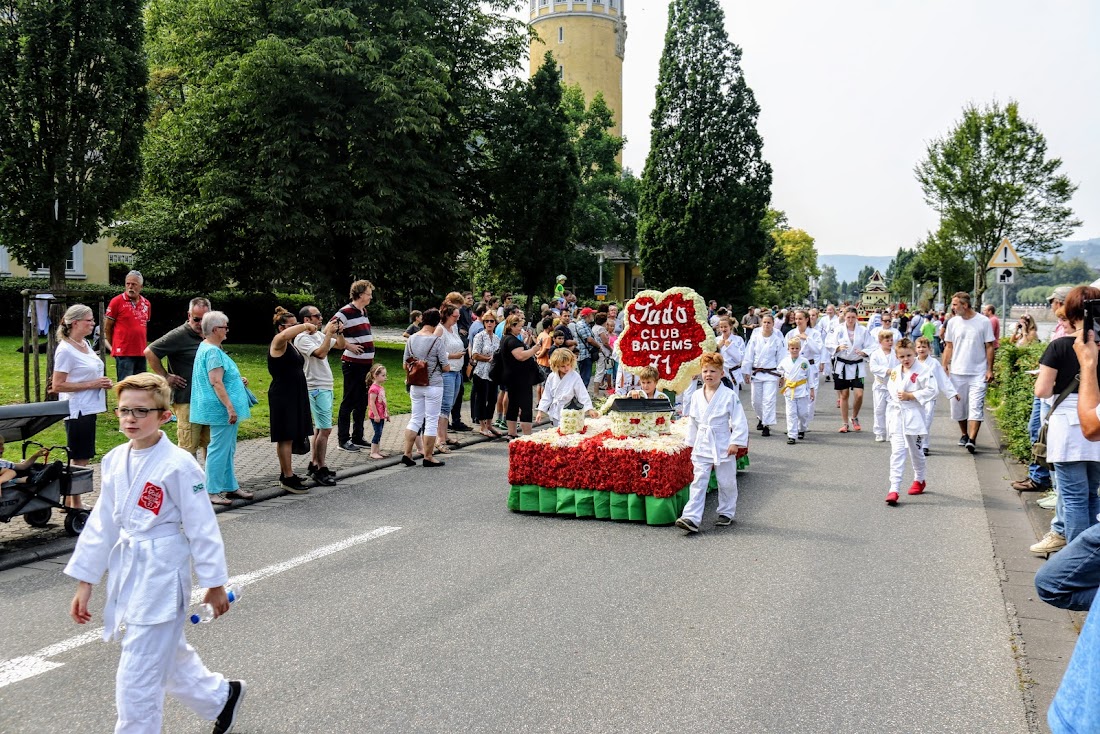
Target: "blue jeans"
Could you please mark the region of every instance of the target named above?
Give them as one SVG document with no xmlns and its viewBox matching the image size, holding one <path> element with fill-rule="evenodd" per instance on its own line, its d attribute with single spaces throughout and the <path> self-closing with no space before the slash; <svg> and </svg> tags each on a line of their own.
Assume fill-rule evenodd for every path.
<svg viewBox="0 0 1100 734">
<path fill-rule="evenodd" d="M 1097 493 L 1097 489 L 1100 485 L 1100 462 L 1088 461 L 1076 461 L 1072 462 L 1055 462 L 1054 467 L 1057 478 L 1061 504 L 1059 516 L 1064 526 L 1064 536 L 1068 542 L 1072 542 L 1075 538 L 1097 522 L 1096 517 L 1100 510 L 1100 497 Z"/>
<path fill-rule="evenodd" d="M 577 370 L 586 388 L 588 387 L 592 376 L 593 363 L 591 359 L 586 359 L 577 363 Z"/>
<path fill-rule="evenodd" d="M 371 443 L 376 445 L 380 444 L 381 439 L 385 422 L 384 420 L 372 420 L 371 421 L 374 431 L 373 437 Z"/>
<path fill-rule="evenodd" d="M 461 373 L 458 371 L 443 372 L 443 394 L 440 415 L 444 417 L 448 416 L 457 394 L 461 381 Z"/>
<path fill-rule="evenodd" d="M 1086 611 L 1090 608 L 1100 583 L 1100 525 L 1094 525 L 1074 538 L 1073 542 L 1049 558 L 1036 574 L 1035 584 L 1038 595 L 1044 602 L 1060 608 L 1078 611 Z"/>
<path fill-rule="evenodd" d="M 1043 416 L 1044 418 L 1047 410 L 1039 398 L 1033 398 L 1033 403 L 1028 425 L 1029 437 L 1032 443 L 1037 442 Z M 1035 484 L 1047 487 L 1051 485 L 1051 475 L 1048 467 L 1033 463 L 1029 465 L 1029 476 Z"/>
<path fill-rule="evenodd" d="M 147 361 L 143 356 L 137 357 L 124 357 L 115 357 L 117 381 L 121 381 L 132 375 L 142 373 L 146 371 Z"/>
</svg>

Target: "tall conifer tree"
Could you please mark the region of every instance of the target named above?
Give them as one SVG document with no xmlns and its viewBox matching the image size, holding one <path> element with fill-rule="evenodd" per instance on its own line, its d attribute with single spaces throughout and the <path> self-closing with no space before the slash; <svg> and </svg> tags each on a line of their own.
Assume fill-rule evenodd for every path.
<svg viewBox="0 0 1100 734">
<path fill-rule="evenodd" d="M 651 147 L 643 177 L 639 222 L 640 262 L 649 287 L 691 286 L 707 297 L 743 303 L 772 240 L 762 224 L 770 199 L 771 167 L 762 158 L 762 140 L 756 128 L 759 107 L 740 70 L 741 49 L 730 42 L 724 27 L 724 15 L 717 0 L 672 0 L 653 115 Z"/>
</svg>

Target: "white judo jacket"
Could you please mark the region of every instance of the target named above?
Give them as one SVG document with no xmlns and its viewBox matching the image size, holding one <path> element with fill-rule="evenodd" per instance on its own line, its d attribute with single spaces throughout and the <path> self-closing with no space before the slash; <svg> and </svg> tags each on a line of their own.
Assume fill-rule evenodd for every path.
<svg viewBox="0 0 1100 734">
<path fill-rule="evenodd" d="M 809 398 L 811 388 L 816 388 L 813 378 L 816 369 L 809 364 L 809 360 L 800 355 L 797 360 L 793 360 L 788 354 L 779 364 L 778 371 L 783 375 L 785 382 L 780 391 L 783 398 Z"/>
<path fill-rule="evenodd" d="M 936 396 L 938 389 L 933 375 L 916 361 L 912 370 L 904 371 L 900 365 L 890 370 L 887 377 L 887 430 L 892 434 L 896 433 L 909 436 L 920 436 L 927 432 L 925 408 Z M 915 400 L 902 401 L 897 397 L 900 390 L 914 394 Z"/>
<path fill-rule="evenodd" d="M 840 348 L 836 353 L 836 374 L 842 379 L 849 380 L 864 377 L 865 362 L 863 357 L 856 353 L 860 350 L 869 355 L 878 347 L 865 327 L 857 323 L 854 332 L 849 332 L 845 324 L 841 323 L 835 332 L 836 346 Z"/>
<path fill-rule="evenodd" d="M 877 348 L 871 354 L 869 362 L 869 367 L 870 371 L 874 377 L 874 388 L 878 390 L 885 390 L 890 370 L 899 365 L 899 363 L 893 351 L 886 353 L 881 348 Z"/>
<path fill-rule="evenodd" d="M 684 413 L 687 423 L 685 445 L 693 448 L 693 461 L 714 464 L 736 461 L 736 457 L 728 453 L 731 446 L 748 446 L 749 431 L 747 418 L 735 392 L 724 385 L 720 385 L 708 403 L 704 389 L 700 388 L 693 393 Z"/>
<path fill-rule="evenodd" d="M 546 413 L 552 420 L 555 426 L 560 423 L 562 410 L 575 398 L 582 405 L 584 410 L 591 410 L 593 407 L 589 393 L 576 370 L 572 369 L 563 377 L 555 371 L 551 372 L 544 385 L 542 396 L 536 410 Z"/>
<path fill-rule="evenodd" d="M 191 599 L 192 566 L 202 588 L 224 586 L 229 580 L 221 534 L 204 483 L 204 472 L 193 456 L 172 444 L 162 431 L 157 445 L 130 455 L 130 444 L 117 447 L 104 456 L 101 467 L 102 491 L 64 573 L 78 580 L 97 585 L 105 571 L 109 571 L 104 623 L 104 640 L 113 639 L 121 624 L 152 625 L 173 621 L 185 610 Z M 141 466 L 132 476 L 131 467 Z"/>
<path fill-rule="evenodd" d="M 743 375 L 741 367 L 746 345 L 742 337 L 731 333 L 729 341 L 725 345 L 721 345 L 721 336 L 715 336 L 719 346 L 718 350 L 723 358 L 724 366 L 726 373 L 735 385 L 741 384 L 743 380 Z"/>
<path fill-rule="evenodd" d="M 765 338 L 762 331 L 758 334 L 754 334 L 750 340 L 742 361 L 742 371 L 745 376 L 761 382 L 774 382 L 778 380 L 777 368 L 779 363 L 787 354 L 786 341 L 780 333 L 777 328 L 770 337 Z M 754 369 L 764 369 L 769 371 L 754 373 Z"/>
<path fill-rule="evenodd" d="M 935 381 L 939 393 L 944 395 L 953 400 L 958 394 L 957 390 L 939 361 L 931 356 L 923 362 L 918 361 L 917 364 L 930 373 Z"/>
</svg>

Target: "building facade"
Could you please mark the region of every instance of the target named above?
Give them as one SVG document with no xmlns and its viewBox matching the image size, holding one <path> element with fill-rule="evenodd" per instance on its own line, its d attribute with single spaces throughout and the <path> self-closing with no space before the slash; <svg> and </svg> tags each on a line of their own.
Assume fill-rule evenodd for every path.
<svg viewBox="0 0 1100 734">
<path fill-rule="evenodd" d="M 530 43 L 529 74 L 533 76 L 542 64 L 547 51 L 552 52 L 558 64 L 559 76 L 564 84 L 580 86 L 587 104 L 599 91 L 614 116 L 613 134 L 621 137 L 623 133 L 623 67 L 627 34 L 624 0 L 530 0 L 530 25 L 537 35 Z M 641 288 L 640 270 L 611 242 L 604 246 L 602 262 L 611 268 L 612 275 L 608 298 L 621 303 Z"/>
<path fill-rule="evenodd" d="M 66 279 L 85 281 L 98 284 L 109 284 L 110 264 L 115 263 L 133 264 L 134 260 L 134 252 L 128 248 L 117 246 L 115 242 L 117 238 L 113 235 L 104 235 L 90 245 L 79 240 L 73 247 L 66 265 Z M 5 247 L 0 246 L 0 278 L 13 277 L 40 277 L 47 281 L 49 277 L 49 268 L 29 267 L 13 259 Z"/>
</svg>

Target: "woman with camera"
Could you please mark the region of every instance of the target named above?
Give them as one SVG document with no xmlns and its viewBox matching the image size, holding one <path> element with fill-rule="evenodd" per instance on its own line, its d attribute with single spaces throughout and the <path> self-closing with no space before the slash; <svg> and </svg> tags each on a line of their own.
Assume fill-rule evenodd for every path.
<svg viewBox="0 0 1100 734">
<path fill-rule="evenodd" d="M 1049 531 L 1042 541 L 1030 548 L 1033 552 L 1048 553 L 1059 549 L 1097 521 L 1096 517 L 1100 510 L 1100 498 L 1096 491 L 1100 484 L 1100 443 L 1090 442 L 1083 433 L 1077 417 L 1077 408 L 1080 366 L 1074 348 L 1075 338 L 1085 324 L 1085 301 L 1100 299 L 1100 289 L 1088 286 L 1081 286 L 1070 290 L 1063 307 L 1068 336 L 1053 339 L 1042 356 L 1035 384 L 1035 397 L 1057 403 L 1048 418 L 1047 459 L 1053 470 L 1059 490 L 1056 514 Z"/>
</svg>

